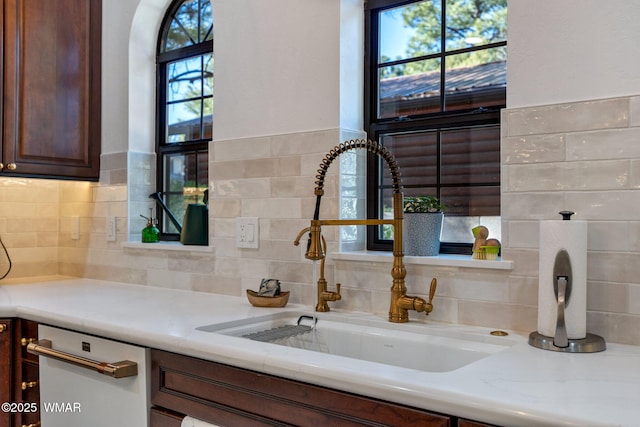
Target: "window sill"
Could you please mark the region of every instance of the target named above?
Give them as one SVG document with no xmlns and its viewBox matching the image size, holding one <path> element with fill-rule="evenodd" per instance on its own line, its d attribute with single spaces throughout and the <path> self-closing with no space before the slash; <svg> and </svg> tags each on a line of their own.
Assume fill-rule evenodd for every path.
<svg viewBox="0 0 640 427">
<path fill-rule="evenodd" d="M 166 242 L 151 243 L 131 242 L 124 242 L 120 245 L 124 248 L 133 249 L 140 249 L 162 251 L 189 252 L 204 252 L 208 253 L 213 251 L 213 247 L 209 246 L 191 245 L 184 245 L 179 242 Z"/>
<path fill-rule="evenodd" d="M 403 256 L 403 262 L 407 265 L 425 265 L 451 267 L 469 268 L 499 270 L 513 270 L 513 261 L 500 259 L 493 261 L 471 259 L 470 255 L 439 255 L 437 256 Z M 374 251 L 356 251 L 352 252 L 335 252 L 328 255 L 329 259 L 348 261 L 375 262 L 392 262 L 393 256 L 392 252 Z"/>
</svg>

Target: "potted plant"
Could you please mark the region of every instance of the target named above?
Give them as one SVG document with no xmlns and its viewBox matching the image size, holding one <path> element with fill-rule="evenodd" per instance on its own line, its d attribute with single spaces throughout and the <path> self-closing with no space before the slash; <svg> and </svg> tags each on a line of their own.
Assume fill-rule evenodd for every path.
<svg viewBox="0 0 640 427">
<path fill-rule="evenodd" d="M 403 231 L 404 251 L 406 255 L 415 256 L 433 256 L 438 255 L 440 248 L 440 237 L 442 229 L 443 219 L 446 208 L 435 196 L 410 196 L 404 198 L 404 222 Z"/>
</svg>

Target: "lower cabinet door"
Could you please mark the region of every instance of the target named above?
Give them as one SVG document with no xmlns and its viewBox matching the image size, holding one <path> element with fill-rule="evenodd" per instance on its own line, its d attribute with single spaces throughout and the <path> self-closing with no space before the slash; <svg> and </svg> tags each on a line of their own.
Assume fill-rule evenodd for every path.
<svg viewBox="0 0 640 427">
<path fill-rule="evenodd" d="M 12 369 L 12 320 L 8 319 L 0 319 L 0 403 L 4 404 L 11 401 Z M 11 426 L 11 412 L 2 410 L 0 413 L 0 426 Z"/>
<path fill-rule="evenodd" d="M 314 427 L 319 426 L 374 426 L 387 425 L 391 426 L 450 427 L 452 419 L 447 416 L 401 405 L 322 387 L 221 364 L 158 350 L 151 350 L 151 400 L 153 405 L 186 414 L 206 422 L 227 427 L 282 426 Z"/>
</svg>

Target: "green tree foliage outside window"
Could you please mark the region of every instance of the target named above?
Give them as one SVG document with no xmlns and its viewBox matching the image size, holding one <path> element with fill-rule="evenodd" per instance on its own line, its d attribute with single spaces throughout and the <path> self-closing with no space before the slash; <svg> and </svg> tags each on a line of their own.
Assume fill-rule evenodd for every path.
<svg viewBox="0 0 640 427">
<path fill-rule="evenodd" d="M 412 29 L 412 36 L 407 45 L 404 58 L 413 58 L 426 57 L 468 48 L 478 41 L 485 45 L 506 40 L 507 36 L 506 22 L 507 0 L 446 0 L 446 17 L 443 17 L 443 9 L 441 1 L 424 1 L 404 7 L 390 10 L 384 13 L 400 13 L 406 27 Z M 451 56 L 447 65 L 450 68 L 465 67 L 491 62 L 506 60 L 506 49 L 488 49 L 479 51 L 475 54 L 468 53 L 460 55 Z M 382 78 L 414 74 L 420 72 L 439 70 L 440 61 L 429 61 L 419 60 L 382 69 Z M 380 62 L 385 63 L 403 59 L 400 55 L 395 58 L 383 56 Z M 445 34 L 443 47 L 442 23 L 445 19 Z"/>
</svg>

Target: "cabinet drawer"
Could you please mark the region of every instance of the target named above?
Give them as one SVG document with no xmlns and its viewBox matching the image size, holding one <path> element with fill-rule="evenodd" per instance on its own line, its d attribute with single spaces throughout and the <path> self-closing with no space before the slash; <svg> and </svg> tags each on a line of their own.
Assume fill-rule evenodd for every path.
<svg viewBox="0 0 640 427">
<path fill-rule="evenodd" d="M 150 415 L 150 427 L 181 427 L 181 422 L 184 417 L 183 415 L 170 411 L 158 408 L 151 408 Z"/>
<path fill-rule="evenodd" d="M 157 406 L 179 411 L 211 423 L 234 427 L 272 425 L 318 426 L 325 425 L 334 427 L 345 426 L 367 426 L 392 425 L 431 427 L 451 426 L 449 417 L 399 405 L 251 371 L 158 350 L 152 350 L 152 403 Z"/>
</svg>

